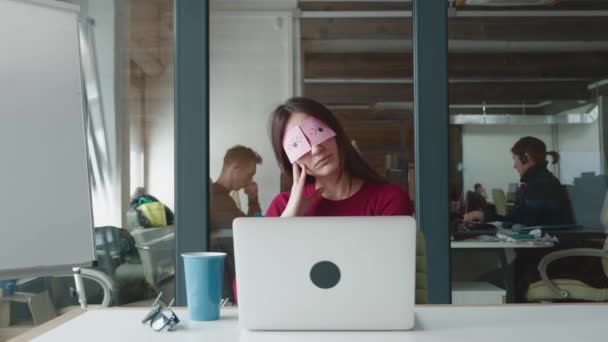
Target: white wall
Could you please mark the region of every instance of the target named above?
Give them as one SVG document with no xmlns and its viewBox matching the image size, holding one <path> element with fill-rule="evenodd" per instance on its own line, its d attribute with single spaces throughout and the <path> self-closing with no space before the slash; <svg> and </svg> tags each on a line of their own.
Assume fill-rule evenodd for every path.
<svg viewBox="0 0 608 342">
<path fill-rule="evenodd" d="M 520 138 L 526 136 L 534 136 L 544 141 L 549 150 L 553 149 L 552 126 L 537 126 L 475 125 L 464 125 L 463 130 L 463 172 L 464 190 L 472 190 L 475 183 L 481 183 L 486 189 L 488 195 L 491 200 L 491 188 L 501 188 L 507 193 L 509 183 L 519 182 L 519 175 L 513 167 L 512 155 L 510 151 L 515 142 Z"/>
<path fill-rule="evenodd" d="M 473 125 L 463 126 L 463 176 L 465 190 L 473 189 L 473 185 L 478 182 L 484 185 L 490 196 L 490 189 L 499 187 L 506 191 L 509 182 L 519 182 L 519 176 L 513 168 L 510 150 L 513 144 L 521 137 L 528 135 L 538 137 L 546 143 L 548 150 L 557 150 L 562 157 L 556 167 L 550 166 L 550 170 L 560 177 L 560 181 L 564 184 L 572 184 L 574 177 L 580 176 L 581 172 L 593 172 L 600 173 L 600 139 L 599 120 L 591 124 L 561 125 L 556 125 L 556 135 L 552 137 L 552 126 L 485 126 Z"/>
<path fill-rule="evenodd" d="M 248 146 L 257 151 L 264 160 L 254 180 L 258 182 L 260 191 L 259 196 L 263 212 L 279 190 L 280 172 L 272 151 L 268 129 L 269 113 L 279 104 L 292 95 L 293 74 L 291 67 L 292 32 L 291 20 L 287 14 L 283 16 L 240 13 L 235 16 L 225 12 L 212 12 L 210 26 L 210 176 L 215 180 L 219 174 L 226 150 L 237 144 Z M 146 78 L 146 170 L 148 191 L 173 209 L 174 201 L 174 135 L 173 64 L 171 51 L 163 51 L 166 69 L 160 76 Z"/>
<path fill-rule="evenodd" d="M 121 66 L 124 61 L 122 45 L 128 34 L 124 32 L 118 32 L 122 27 L 119 22 L 119 12 L 124 8 L 123 3 L 117 3 L 113 0 L 76 0 L 71 2 L 80 5 L 82 16 L 92 18 L 94 22 L 92 29 L 98 73 L 102 108 L 105 122 L 108 164 L 103 171 L 109 179 L 107 188 L 99 189 L 93 193 L 94 224 L 98 226 L 108 225 L 121 226 L 121 208 L 122 204 L 121 193 L 122 186 L 121 171 L 121 144 L 122 138 L 120 114 L 123 108 L 121 102 L 122 86 L 128 83 L 128 75 Z"/>
<path fill-rule="evenodd" d="M 161 60 L 166 69 L 158 76 L 147 76 L 145 82 L 145 116 L 144 120 L 145 130 L 145 136 L 144 140 L 146 145 L 144 153 L 146 182 L 145 186 L 146 190 L 170 208 L 174 210 L 174 186 L 175 182 L 174 171 L 174 101 L 173 44 L 163 44 L 159 51 Z M 166 36 L 172 33 L 167 30 L 161 30 L 161 41 L 171 41 L 171 37 Z"/>
<path fill-rule="evenodd" d="M 145 173 L 144 169 L 145 161 L 144 154 L 145 148 L 143 111 L 144 109 L 142 103 L 143 97 L 141 89 L 133 85 L 130 85 L 129 92 L 131 99 L 128 104 L 129 106 L 129 178 L 129 192 L 132 194 L 137 187 L 145 187 Z"/>
<path fill-rule="evenodd" d="M 599 175 L 601 171 L 600 156 L 600 137 L 599 120 L 591 124 L 562 125 L 558 125 L 557 132 L 558 132 L 557 147 L 561 155 L 561 161 L 559 162 L 560 174 L 560 181 L 564 184 L 573 184 L 573 179 L 581 175 L 582 172 L 594 172 Z"/>
<path fill-rule="evenodd" d="M 159 77 L 146 78 L 146 103 L 145 124 L 146 131 L 145 172 L 147 176 L 146 183 L 146 191 L 174 210 L 174 104 L 172 59 L 166 70 Z"/>
<path fill-rule="evenodd" d="M 264 161 L 258 169 L 255 179 L 259 185 L 262 210 L 266 210 L 269 203 L 279 191 L 280 181 L 280 172 L 271 147 L 268 128 L 269 114 L 278 105 L 292 95 L 293 73 L 291 69 L 291 21 L 289 17 L 242 15 L 216 15 L 212 14 L 210 32 L 210 85 L 211 89 L 210 120 L 210 176 L 215 180 L 220 172 L 226 150 L 238 143 L 253 148 L 261 155 Z"/>
</svg>

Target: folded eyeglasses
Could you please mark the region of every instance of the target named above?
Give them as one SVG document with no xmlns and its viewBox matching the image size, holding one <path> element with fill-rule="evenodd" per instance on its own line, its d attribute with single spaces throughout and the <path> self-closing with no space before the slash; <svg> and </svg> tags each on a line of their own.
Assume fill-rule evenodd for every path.
<svg viewBox="0 0 608 342">
<path fill-rule="evenodd" d="M 174 328 L 180 321 L 176 314 L 170 308 L 175 300 L 172 300 L 167 307 L 163 307 L 159 302 L 162 292 L 160 292 L 155 301 L 152 305 L 151 309 L 142 320 L 142 324 L 145 324 L 149 322 L 150 327 L 154 330 L 158 332 L 162 331 L 163 329 L 167 328 L 167 331 L 172 331 Z"/>
</svg>

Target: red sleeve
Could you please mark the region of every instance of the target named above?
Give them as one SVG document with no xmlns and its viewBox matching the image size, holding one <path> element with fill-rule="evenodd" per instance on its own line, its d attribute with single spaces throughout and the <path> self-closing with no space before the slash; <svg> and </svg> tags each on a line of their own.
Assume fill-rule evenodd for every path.
<svg viewBox="0 0 608 342">
<path fill-rule="evenodd" d="M 381 216 L 394 216 L 398 215 L 413 216 L 413 205 L 409 195 L 406 190 L 397 185 L 389 184 L 384 186 L 380 195 L 376 215 Z"/>
<path fill-rule="evenodd" d="M 289 193 L 285 192 L 279 194 L 273 199 L 268 208 L 265 215 L 267 217 L 280 217 L 285 209 L 288 201 L 289 199 Z"/>
</svg>

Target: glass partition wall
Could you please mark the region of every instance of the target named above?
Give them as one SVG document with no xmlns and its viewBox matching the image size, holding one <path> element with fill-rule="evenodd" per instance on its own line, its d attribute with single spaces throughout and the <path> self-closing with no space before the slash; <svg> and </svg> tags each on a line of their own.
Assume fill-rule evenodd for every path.
<svg viewBox="0 0 608 342">
<path fill-rule="evenodd" d="M 600 250 L 604 247 L 606 222 L 601 218 L 607 191 L 605 155 L 605 105 L 603 84 L 608 72 L 607 37 L 602 30 L 608 22 L 605 2 L 548 1 L 532 6 L 500 3 L 456 1 L 449 20 L 450 165 L 450 197 L 452 240 L 452 292 L 454 304 L 489 304 L 558 301 L 595 301 L 599 290 L 608 286 L 608 279 L 597 256 L 582 256 L 580 248 Z"/>
</svg>

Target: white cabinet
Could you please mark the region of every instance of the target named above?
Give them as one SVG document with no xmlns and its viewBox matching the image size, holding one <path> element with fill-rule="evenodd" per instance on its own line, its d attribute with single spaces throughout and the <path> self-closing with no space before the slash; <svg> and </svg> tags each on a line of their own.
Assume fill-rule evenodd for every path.
<svg viewBox="0 0 608 342">
<path fill-rule="evenodd" d="M 486 304 L 501 304 L 505 303 L 506 291 L 503 289 L 486 282 L 452 282 L 452 304 L 459 305 Z"/>
</svg>

